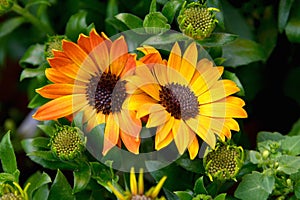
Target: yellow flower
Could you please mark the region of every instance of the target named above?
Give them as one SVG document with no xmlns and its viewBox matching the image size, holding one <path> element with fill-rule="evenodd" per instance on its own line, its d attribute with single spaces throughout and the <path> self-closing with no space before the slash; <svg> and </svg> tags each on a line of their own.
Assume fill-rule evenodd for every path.
<svg viewBox="0 0 300 200">
<path fill-rule="evenodd" d="M 187 147 L 190 154 L 191 159 L 195 158 L 199 149 L 199 145 L 197 135 L 204 141 L 214 148 L 216 141 L 215 133 L 220 139 L 224 140 L 231 137 L 231 130 L 239 131 L 239 124 L 232 118 L 243 118 L 247 117 L 246 111 L 242 108 L 245 104 L 243 100 L 237 97 L 229 96 L 239 91 L 239 89 L 233 81 L 227 80 L 219 80 L 223 71 L 223 67 L 214 67 L 212 62 L 205 58 L 198 61 L 198 51 L 195 43 L 190 44 L 183 55 L 177 42 L 172 49 L 166 65 L 164 65 L 164 61 L 158 59 L 147 66 L 144 65 L 136 68 L 136 74 L 126 79 L 130 84 L 136 87 L 136 91 L 132 89 L 129 104 L 129 108 L 137 111 L 137 117 L 141 118 L 148 116 L 146 127 L 157 127 L 155 139 L 155 148 L 159 150 L 167 146 L 174 140 L 176 146 L 180 154 L 183 154 Z M 146 47 L 142 50 L 146 55 L 148 51 L 154 54 L 150 47 Z"/>
<path fill-rule="evenodd" d="M 136 119 L 134 111 L 129 111 L 123 108 L 123 103 L 128 95 L 127 90 L 127 83 L 124 79 L 126 76 L 131 74 L 136 66 L 136 55 L 128 54 L 128 48 L 123 36 L 112 42 L 104 33 L 100 35 L 93 29 L 88 36 L 81 34 L 78 39 L 77 44 L 66 40 L 62 40 L 62 51 L 58 50 L 53 50 L 53 58 L 47 58 L 51 68 L 46 69 L 46 77 L 53 83 L 36 90 L 40 95 L 51 100 L 39 108 L 33 116 L 34 119 L 41 120 L 55 120 L 59 118 L 66 117 L 72 120 L 72 115 L 76 114 L 81 111 L 84 113 L 83 122 L 87 122 L 87 131 L 88 131 L 100 124 L 106 123 L 105 127 L 104 136 L 103 154 L 105 155 L 110 149 L 116 145 L 121 145 L 121 139 L 129 151 L 137 154 L 139 151 L 140 140 L 139 133 L 141 129 L 141 124 L 140 120 Z"/>
<path fill-rule="evenodd" d="M 109 187 L 115 195 L 119 200 L 165 200 L 165 198 L 163 197 L 158 198 L 158 195 L 164 183 L 167 178 L 166 176 L 163 176 L 156 186 L 151 187 L 148 191 L 144 192 L 144 184 L 143 173 L 143 169 L 140 169 L 138 180 L 137 182 L 134 170 L 134 169 L 135 168 L 131 168 L 130 175 L 130 190 L 122 191 L 120 191 L 120 187 L 117 187 L 113 186 L 113 184 L 109 182 L 108 185 Z"/>
</svg>

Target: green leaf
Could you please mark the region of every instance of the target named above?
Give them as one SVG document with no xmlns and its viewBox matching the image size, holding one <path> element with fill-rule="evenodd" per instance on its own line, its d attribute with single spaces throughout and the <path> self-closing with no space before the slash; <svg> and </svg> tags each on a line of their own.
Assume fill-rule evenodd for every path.
<svg viewBox="0 0 300 200">
<path fill-rule="evenodd" d="M 32 65 L 34 66 L 41 65 L 44 61 L 45 63 L 44 50 L 44 45 L 38 44 L 34 44 L 36 45 L 31 45 L 26 51 L 23 55 L 19 62 L 20 65 L 24 68 L 28 66 L 28 65 Z"/>
<path fill-rule="evenodd" d="M 42 173 L 38 171 L 29 177 L 26 182 L 25 185 L 27 185 L 27 183 L 31 183 L 30 184 L 28 188 L 27 193 L 30 200 L 32 197 L 34 192 L 44 185 L 45 185 L 51 182 L 51 177 L 47 174 L 44 172 Z"/>
<path fill-rule="evenodd" d="M 253 62 L 260 61 L 265 61 L 266 57 L 266 53 L 261 45 L 253 41 L 245 39 L 239 38 L 232 42 L 224 46 L 223 47 L 223 55 L 226 59 L 225 63 L 224 61 L 224 66 L 228 66 L 235 67 L 243 65 L 246 65 Z"/>
<path fill-rule="evenodd" d="M 117 183 L 118 179 L 118 176 L 115 176 L 111 170 L 107 167 L 104 165 L 97 162 L 90 162 L 92 178 L 96 180 L 97 182 L 108 190 L 110 191 L 110 190 L 107 184 L 109 182 L 113 183 L 111 184 Z"/>
<path fill-rule="evenodd" d="M 222 9 L 223 11 L 222 5 L 222 1 L 216 0 L 207 0 L 206 2 L 208 7 L 211 7 L 216 8 L 220 10 L 220 12 L 214 12 L 216 15 L 216 17 L 218 21 L 217 25 L 218 23 L 218 27 L 219 26 L 223 29 L 225 29 L 224 20 L 223 12 Z"/>
<path fill-rule="evenodd" d="M 261 154 L 259 152 L 252 150 L 249 151 L 249 156 L 250 162 L 254 164 L 258 164 L 260 162 L 261 158 Z"/>
<path fill-rule="evenodd" d="M 0 143 L 0 155 L 2 167 L 3 171 L 7 173 L 13 174 L 18 170 L 17 167 L 17 163 L 14 151 L 10 138 L 10 131 L 8 131 L 3 137 Z M 18 177 L 14 177 L 16 178 L 17 181 L 18 179 Z"/>
<path fill-rule="evenodd" d="M 293 156 L 287 155 L 283 155 L 278 158 L 278 162 L 279 164 L 277 170 L 280 171 L 281 171 L 289 175 L 290 175 L 297 172 L 300 168 L 300 157 Z"/>
<path fill-rule="evenodd" d="M 48 200 L 75 200 L 75 196 L 72 193 L 72 189 L 69 183 L 66 178 L 60 170 L 57 170 L 57 173 L 52 185 L 50 189 Z"/>
<path fill-rule="evenodd" d="M 294 123 L 291 130 L 288 134 L 289 136 L 300 135 L 300 119 L 298 119 L 296 123 Z"/>
<path fill-rule="evenodd" d="M 180 41 L 183 41 L 190 40 L 190 38 L 180 33 L 164 33 L 166 34 L 161 34 L 153 36 L 144 41 L 141 45 L 147 45 L 156 46 L 154 47 L 158 48 L 162 46 L 170 44 L 173 45 L 173 43 Z"/>
<path fill-rule="evenodd" d="M 255 171 L 251 173 L 253 174 L 248 174 L 243 177 L 242 181 L 239 185 L 234 194 L 235 197 L 244 200 L 254 200 L 252 199 L 259 200 L 266 200 L 271 193 L 275 183 L 275 178 L 273 177 L 266 176 L 258 172 Z"/>
<path fill-rule="evenodd" d="M 32 200 L 47 200 L 49 195 L 49 191 L 48 186 L 49 185 L 45 184 L 43 185 L 36 190 L 33 195 Z"/>
<path fill-rule="evenodd" d="M 52 136 L 53 136 L 55 132 L 55 128 L 53 126 L 46 124 L 48 125 L 42 124 L 38 124 L 37 127 L 41 129 L 44 133 L 51 137 Z"/>
<path fill-rule="evenodd" d="M 191 192 L 183 191 L 175 191 L 177 192 L 173 192 L 179 197 L 180 200 L 192 200 L 193 198 L 192 194 L 189 193 Z"/>
<path fill-rule="evenodd" d="M 28 105 L 28 109 L 29 108 L 33 109 L 38 107 L 48 102 L 49 100 L 45 98 L 38 94 L 36 94 L 30 101 Z"/>
<path fill-rule="evenodd" d="M 201 177 L 197 179 L 195 183 L 194 187 L 193 191 L 194 189 L 195 194 L 208 194 L 208 193 L 204 185 L 203 178 L 203 176 L 201 176 Z"/>
<path fill-rule="evenodd" d="M 225 79 L 229 79 L 236 83 L 237 86 L 239 87 L 240 91 L 236 93 L 236 95 L 241 96 L 245 96 L 245 91 L 242 84 L 241 83 L 239 79 L 236 75 L 235 73 L 230 72 L 226 70 L 225 70 L 223 74 L 223 76 Z"/>
<path fill-rule="evenodd" d="M 121 22 L 129 28 L 127 29 L 133 29 L 142 28 L 143 26 L 143 20 L 136 16 L 132 14 L 128 13 L 121 13 L 115 16 L 115 18 L 119 20 Z"/>
<path fill-rule="evenodd" d="M 81 130 L 83 130 L 83 112 L 78 112 L 74 118 L 72 123 L 73 123 L 75 127 L 77 127 Z"/>
<path fill-rule="evenodd" d="M 13 17 L 15 18 L 11 18 L 6 20 L 0 24 L 0 38 L 9 34 L 12 32 L 18 27 L 25 22 L 25 18 L 23 17 Z"/>
<path fill-rule="evenodd" d="M 162 33 L 170 29 L 171 26 L 168 23 L 168 19 L 160 12 L 151 12 L 145 16 L 145 18 L 143 22 L 143 26 L 145 29 L 147 33 L 153 34 L 157 34 Z"/>
<path fill-rule="evenodd" d="M 296 182 L 296 183 L 294 187 L 295 196 L 299 199 L 300 199 L 300 181 Z"/>
<path fill-rule="evenodd" d="M 197 43 L 204 46 L 208 47 L 212 47 L 221 46 L 228 44 L 234 41 L 238 38 L 238 35 L 226 33 L 212 33 L 209 37 L 202 40 L 197 40 Z"/>
<path fill-rule="evenodd" d="M 36 137 L 28 139 L 29 141 L 30 139 L 30 143 L 27 143 L 27 145 L 31 145 L 33 147 L 37 149 L 50 149 L 49 145 L 50 141 L 50 139 L 49 138 L 41 137 Z"/>
<path fill-rule="evenodd" d="M 67 23 L 65 33 L 66 36 L 73 41 L 77 41 L 78 37 L 80 33 L 84 33 L 84 34 L 88 35 L 90 31 L 94 26 L 95 25 L 91 24 L 89 26 L 86 24 L 86 20 L 87 12 L 82 10 L 77 13 L 71 16 L 68 22 Z"/>
<path fill-rule="evenodd" d="M 18 181 L 15 176 L 16 175 L 14 175 L 10 173 L 0 173 L 0 184 L 4 183 L 8 181 L 12 182 L 16 182 Z"/>
<path fill-rule="evenodd" d="M 173 21 L 176 14 L 181 7 L 183 3 L 183 0 L 171 0 L 166 3 L 162 9 L 162 14 L 168 19 L 168 23 L 171 24 Z"/>
<path fill-rule="evenodd" d="M 150 5 L 149 12 L 150 13 L 156 12 L 157 11 L 156 4 L 156 0 L 152 0 Z"/>
<path fill-rule="evenodd" d="M 120 31 L 123 32 L 129 29 L 128 28 L 123 22 L 122 22 L 114 17 L 109 17 L 105 19 L 105 22 L 115 28 L 115 29 Z"/>
<path fill-rule="evenodd" d="M 279 141 L 284 139 L 286 137 L 277 132 L 268 132 L 262 131 L 258 133 L 257 137 L 257 141 L 258 143 L 269 140 L 275 141 Z"/>
<path fill-rule="evenodd" d="M 299 1 L 295 1 L 293 4 L 288 22 L 286 25 L 285 30 L 287 37 L 290 42 L 293 42 L 300 43 L 300 13 L 299 11 L 300 7 L 300 3 Z"/>
<path fill-rule="evenodd" d="M 205 171 L 204 166 L 203 168 L 203 163 L 202 159 L 197 159 L 191 160 L 188 155 L 184 154 L 184 155 L 180 157 L 180 158 L 176 160 L 176 163 L 188 171 L 190 171 L 196 173 L 204 173 Z"/>
<path fill-rule="evenodd" d="M 286 151 L 286 154 L 290 155 L 294 155 L 295 156 L 300 154 L 300 135 L 296 136 L 286 136 L 284 140 L 281 141 L 281 147 L 283 151 Z"/>
<path fill-rule="evenodd" d="M 74 178 L 74 182 L 73 193 L 76 193 L 81 191 L 85 189 L 90 180 L 91 174 L 91 170 L 90 166 L 86 163 L 83 163 L 83 164 L 80 168 L 73 171 Z"/>
<path fill-rule="evenodd" d="M 223 193 L 218 195 L 213 199 L 216 200 L 225 200 L 226 198 L 226 193 Z"/>
<path fill-rule="evenodd" d="M 24 80 L 26 78 L 31 78 L 39 76 L 44 76 L 45 74 L 45 69 L 47 68 L 47 64 L 43 64 L 41 65 L 37 68 L 25 68 L 22 72 L 20 76 L 20 81 Z"/>
<path fill-rule="evenodd" d="M 39 5 L 43 5 L 41 4 L 45 5 L 50 6 L 51 4 L 49 0 L 31 0 L 27 2 L 26 5 L 26 9 L 27 9 L 31 6 L 38 4 Z"/>
<path fill-rule="evenodd" d="M 280 0 L 278 8 L 278 27 L 280 34 L 284 29 L 285 27 L 288 20 L 288 19 L 292 5 L 294 1 L 295 0 Z"/>
</svg>

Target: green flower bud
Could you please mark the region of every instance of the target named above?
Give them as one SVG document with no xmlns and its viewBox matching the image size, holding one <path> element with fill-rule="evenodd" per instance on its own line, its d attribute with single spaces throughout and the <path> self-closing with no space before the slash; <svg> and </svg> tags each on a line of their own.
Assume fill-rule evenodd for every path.
<svg viewBox="0 0 300 200">
<path fill-rule="evenodd" d="M 268 150 L 264 150 L 262 154 L 263 159 L 267 159 L 270 153 Z"/>
<path fill-rule="evenodd" d="M 206 172 L 212 182 L 214 178 L 215 179 L 223 181 L 224 180 L 234 179 L 235 177 L 238 173 L 243 164 L 244 160 L 244 152 L 242 148 L 243 147 L 238 147 L 234 145 L 231 145 L 219 142 L 216 147 L 215 149 L 209 150 L 207 154 L 205 155 L 203 160 L 204 162 L 204 166 L 206 170 Z"/>
<path fill-rule="evenodd" d="M 4 14 L 10 11 L 14 3 L 14 1 L 12 0 L 0 0 L 0 15 Z"/>
<path fill-rule="evenodd" d="M 63 39 L 67 39 L 67 37 L 63 35 L 57 35 L 53 36 L 48 36 L 48 39 L 46 43 L 45 44 L 44 53 L 46 58 L 50 58 L 54 57 L 52 50 L 62 50 L 62 41 Z"/>
<path fill-rule="evenodd" d="M 1 184 L 0 187 L 0 200 L 28 200 L 28 197 L 27 190 L 30 184 L 29 183 L 25 186 L 24 191 L 17 182 L 12 182 L 12 184 L 6 183 Z"/>
<path fill-rule="evenodd" d="M 193 2 L 187 5 L 186 6 L 186 2 L 185 1 L 180 11 L 177 21 L 179 25 L 180 30 L 185 34 L 195 39 L 200 40 L 209 37 L 215 28 L 216 24 L 218 21 L 215 16 L 215 13 L 212 11 L 219 11 L 218 9 L 214 8 L 208 8 L 205 4 L 201 4 L 197 2 Z"/>
<path fill-rule="evenodd" d="M 55 154 L 58 157 L 63 160 L 72 160 L 80 156 L 85 149 L 86 139 L 86 138 L 83 133 L 79 128 L 65 125 L 63 126 L 57 127 L 54 135 L 52 136 L 50 141 L 51 149 Z"/>
</svg>

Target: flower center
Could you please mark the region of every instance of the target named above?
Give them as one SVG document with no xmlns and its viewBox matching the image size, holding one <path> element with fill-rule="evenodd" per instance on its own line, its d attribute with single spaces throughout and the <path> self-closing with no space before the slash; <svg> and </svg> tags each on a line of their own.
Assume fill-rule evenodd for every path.
<svg viewBox="0 0 300 200">
<path fill-rule="evenodd" d="M 180 85 L 177 83 L 172 83 L 161 87 L 161 91 L 160 89 L 159 94 L 160 99 L 159 103 L 166 108 L 166 109 L 171 115 L 177 119 L 180 119 L 187 120 L 191 118 L 196 117 L 199 112 L 199 104 L 196 96 L 195 95 L 188 87 Z"/>
<path fill-rule="evenodd" d="M 24 199 L 20 196 L 13 193 L 8 193 L 4 195 L 0 198 L 2 200 L 20 200 Z"/>
<path fill-rule="evenodd" d="M 132 196 L 131 200 L 151 200 L 153 199 L 144 195 L 135 195 L 133 196 Z"/>
<path fill-rule="evenodd" d="M 201 7 L 197 6 L 198 7 L 193 7 L 189 8 L 184 12 L 186 16 L 185 25 L 186 28 L 190 23 L 194 29 L 199 29 L 203 32 L 205 32 L 208 30 L 209 30 L 215 26 L 211 12 L 206 8 Z"/>
<path fill-rule="evenodd" d="M 119 81 L 120 77 L 110 73 L 103 72 L 100 76 L 94 76 L 91 78 L 89 83 L 87 87 L 86 95 L 90 105 L 94 107 L 97 111 L 97 113 L 101 112 L 106 115 L 110 113 L 111 112 L 119 112 L 126 97 L 126 91 L 125 86 L 126 82 L 124 81 Z"/>
</svg>

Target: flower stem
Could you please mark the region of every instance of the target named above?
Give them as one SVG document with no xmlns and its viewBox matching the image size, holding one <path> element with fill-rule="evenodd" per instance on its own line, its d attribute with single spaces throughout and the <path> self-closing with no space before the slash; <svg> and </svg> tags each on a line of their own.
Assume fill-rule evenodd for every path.
<svg viewBox="0 0 300 200">
<path fill-rule="evenodd" d="M 33 15 L 26 9 L 22 8 L 22 7 L 15 3 L 12 8 L 12 10 L 26 18 L 26 19 L 39 29 L 44 32 L 45 32 L 50 35 L 53 35 L 54 33 L 53 29 L 47 24 L 43 23 L 43 22 Z"/>
</svg>

